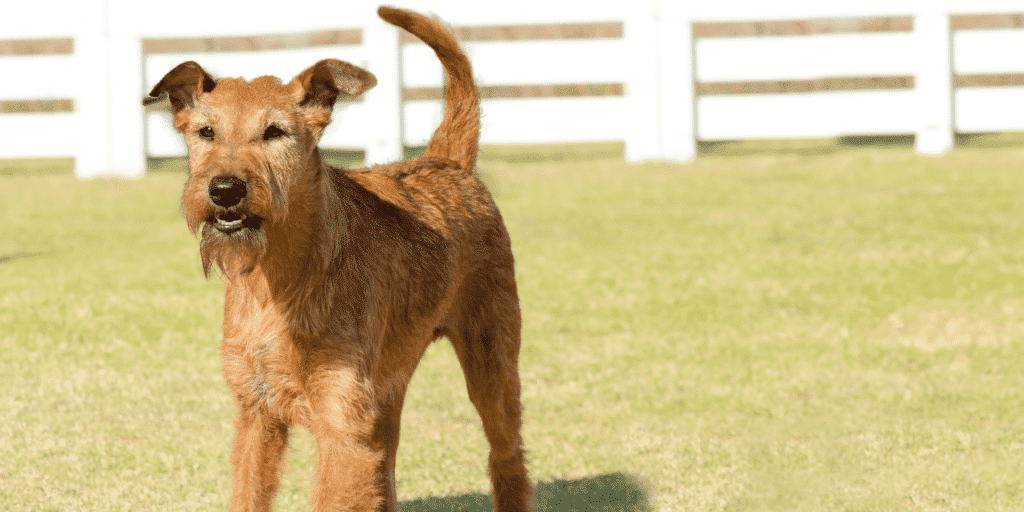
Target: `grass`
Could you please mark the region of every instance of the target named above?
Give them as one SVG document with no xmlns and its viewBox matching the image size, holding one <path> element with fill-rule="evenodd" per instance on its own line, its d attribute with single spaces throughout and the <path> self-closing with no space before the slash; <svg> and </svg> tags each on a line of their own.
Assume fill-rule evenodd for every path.
<svg viewBox="0 0 1024 512">
<path fill-rule="evenodd" d="M 992 137 L 973 139 L 943 157 L 918 156 L 905 143 L 888 145 L 794 143 L 705 145 L 694 164 L 624 164 L 613 146 L 486 148 L 480 163 L 513 235 L 524 315 L 524 344 L 521 362 L 530 468 L 538 487 L 537 510 L 679 511 L 688 510 L 1016 510 L 1024 496 L 1020 469 L 1024 464 L 1024 374 L 1019 368 L 1024 340 L 1024 147 Z M 202 279 L 195 242 L 184 227 L 177 201 L 185 175 L 154 171 L 141 180 L 78 180 L 61 172 L 7 172 L 16 165 L 4 161 L 0 185 L 0 448 L 0 510 L 224 510 L 229 488 L 227 449 L 234 406 L 220 375 L 218 349 L 222 284 Z M 432 345 L 412 382 L 406 405 L 398 467 L 401 511 L 487 510 L 486 445 L 450 346 Z M 315 455 L 307 434 L 298 429 L 276 509 L 297 511 L 307 505 L 309 467 Z M 181 161 L 154 162 L 172 171 Z"/>
</svg>

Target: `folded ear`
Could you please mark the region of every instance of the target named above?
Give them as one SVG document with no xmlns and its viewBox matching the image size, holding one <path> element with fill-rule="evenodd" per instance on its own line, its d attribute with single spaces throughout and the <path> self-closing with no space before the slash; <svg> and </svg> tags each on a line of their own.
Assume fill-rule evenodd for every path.
<svg viewBox="0 0 1024 512">
<path fill-rule="evenodd" d="M 330 111 L 339 95 L 356 96 L 368 90 L 376 85 L 377 81 L 373 74 L 349 63 L 334 59 L 325 59 L 312 66 L 301 73 L 292 80 L 291 87 L 296 87 L 297 101 L 302 106 L 316 106 Z"/>
<path fill-rule="evenodd" d="M 187 61 L 177 66 L 165 75 L 149 94 L 152 97 L 157 97 L 164 93 L 168 94 L 174 113 L 178 112 L 185 108 L 194 106 L 199 96 L 203 93 L 212 91 L 216 84 L 215 80 L 196 63 L 192 61 Z"/>
</svg>

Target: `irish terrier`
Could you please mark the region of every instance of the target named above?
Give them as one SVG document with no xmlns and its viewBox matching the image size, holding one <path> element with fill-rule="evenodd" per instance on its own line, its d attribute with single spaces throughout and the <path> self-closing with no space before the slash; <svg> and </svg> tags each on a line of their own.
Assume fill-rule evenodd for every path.
<svg viewBox="0 0 1024 512">
<path fill-rule="evenodd" d="M 193 61 L 178 65 L 155 86 L 149 96 L 169 95 L 176 129 L 185 135 L 189 156 L 189 174 L 181 203 L 191 232 L 201 232 L 200 256 L 207 275 L 215 262 L 226 279 L 222 350 L 226 380 L 239 405 L 231 454 L 233 481 L 231 511 L 268 511 L 276 491 L 290 426 L 303 425 L 314 435 L 318 455 L 311 501 L 312 510 L 397 511 L 394 470 L 405 389 L 428 344 L 443 336 L 452 342 L 465 375 L 469 396 L 480 415 L 490 448 L 489 467 L 496 511 L 527 511 L 532 491 L 524 460 L 518 363 L 521 323 L 509 236 L 491 196 L 474 172 L 479 130 L 479 101 L 469 62 L 449 30 L 439 21 L 409 11 L 380 7 L 379 17 L 416 35 L 435 51 L 448 75 L 444 117 L 421 158 L 356 171 L 325 166 L 317 145 L 339 95 L 358 95 L 377 84 L 373 74 L 341 60 L 321 60 L 284 85 L 275 77 L 215 80 Z"/>
</svg>

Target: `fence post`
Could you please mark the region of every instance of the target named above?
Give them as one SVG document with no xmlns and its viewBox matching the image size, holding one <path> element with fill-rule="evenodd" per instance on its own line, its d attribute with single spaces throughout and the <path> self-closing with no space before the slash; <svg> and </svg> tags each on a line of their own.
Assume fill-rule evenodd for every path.
<svg viewBox="0 0 1024 512">
<path fill-rule="evenodd" d="M 376 123 L 373 127 L 373 132 L 368 138 L 366 144 L 365 162 L 366 166 L 402 160 L 404 150 L 402 82 L 400 61 L 402 48 L 399 38 L 399 29 L 378 19 L 374 18 L 367 22 L 363 31 L 362 43 L 369 56 L 368 68 L 376 77 L 378 82 L 375 88 L 367 92 L 364 97 L 365 106 L 371 112 Z"/>
<path fill-rule="evenodd" d="M 695 143 L 692 24 L 684 15 L 684 9 L 659 0 L 637 1 L 624 24 L 624 37 L 632 64 L 626 83 L 625 93 L 628 113 L 625 147 L 625 158 L 634 163 L 647 159 L 692 160 L 696 154 Z"/>
<path fill-rule="evenodd" d="M 110 86 L 107 91 L 110 96 L 109 130 L 111 145 L 111 156 L 108 170 L 112 175 L 135 178 L 144 175 L 147 169 L 145 139 L 145 114 L 141 99 L 145 96 L 142 43 L 140 35 L 119 31 L 112 31 L 108 49 Z"/>
<path fill-rule="evenodd" d="M 935 155 L 942 154 L 953 147 L 954 119 L 954 93 L 952 79 L 952 39 L 949 14 L 945 12 L 923 12 L 914 17 L 914 30 L 918 53 L 917 58 L 918 68 L 915 82 L 916 94 L 918 98 L 918 126 L 915 139 L 915 148 L 919 153 Z"/>
<path fill-rule="evenodd" d="M 695 81 L 695 50 L 691 19 L 686 14 L 690 6 L 683 2 L 659 0 L 659 13 L 660 19 L 658 52 L 660 108 L 661 158 L 686 162 L 696 157 L 696 105 L 694 85 Z"/>
<path fill-rule="evenodd" d="M 623 24 L 623 37 L 632 66 L 628 71 L 625 86 L 625 95 L 627 118 L 623 120 L 626 124 L 624 156 L 627 161 L 637 162 L 658 157 L 659 142 L 658 123 L 659 117 L 657 67 L 657 35 L 655 31 L 655 0 L 637 0 Z"/>
<path fill-rule="evenodd" d="M 76 102 L 76 116 L 79 127 L 75 157 L 75 175 L 82 178 L 103 175 L 138 177 L 145 173 L 145 156 L 143 124 L 142 93 L 142 62 L 141 41 L 131 28 L 139 21 L 128 10 L 133 2 L 114 2 L 108 4 L 108 11 L 99 25 L 85 26 L 75 39 L 75 57 L 79 71 L 78 78 L 81 84 Z"/>
<path fill-rule="evenodd" d="M 107 90 L 105 39 L 100 27 L 82 24 L 83 31 L 74 35 L 74 58 L 80 82 L 76 89 L 74 117 L 78 135 L 71 143 L 75 146 L 74 155 L 74 173 L 80 178 L 96 176 L 102 173 L 108 165 L 110 154 L 109 126 L 106 121 L 109 114 Z"/>
</svg>

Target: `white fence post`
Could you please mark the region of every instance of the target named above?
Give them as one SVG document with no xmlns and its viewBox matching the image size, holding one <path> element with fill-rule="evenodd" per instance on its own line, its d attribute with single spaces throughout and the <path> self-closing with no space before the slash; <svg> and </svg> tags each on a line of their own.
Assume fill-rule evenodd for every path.
<svg viewBox="0 0 1024 512">
<path fill-rule="evenodd" d="M 377 124 L 372 127 L 372 134 L 366 142 L 365 162 L 366 166 L 401 160 L 404 152 L 403 139 L 402 86 L 403 82 L 400 63 L 402 48 L 400 42 L 398 29 L 378 19 L 374 19 L 364 28 L 362 43 L 369 56 L 368 68 L 376 77 L 378 82 L 375 88 L 367 92 L 364 97 L 365 106 Z"/>
<path fill-rule="evenodd" d="M 915 148 L 919 153 L 935 155 L 941 154 L 953 148 L 954 93 L 952 85 L 952 39 L 949 14 L 945 12 L 927 12 L 918 14 L 914 20 L 914 30 L 918 53 L 917 59 L 918 67 L 915 85 L 919 108 L 918 113 L 918 126 L 915 139 Z"/>
<path fill-rule="evenodd" d="M 623 38 L 628 46 L 633 65 L 628 73 L 625 94 L 629 115 L 625 146 L 625 158 L 632 163 L 648 159 L 692 160 L 696 153 L 694 111 L 692 25 L 682 9 L 657 0 L 639 2 L 624 24 Z"/>
<path fill-rule="evenodd" d="M 132 2 L 109 2 L 107 15 L 100 25 L 84 28 L 75 39 L 75 58 L 79 66 L 81 84 L 76 102 L 76 116 L 79 127 L 76 143 L 75 174 L 79 177 L 110 175 L 129 177 L 140 177 L 146 170 L 141 96 L 143 75 L 141 41 L 132 28 L 137 21 L 129 10 Z"/>
<path fill-rule="evenodd" d="M 143 73 L 141 39 L 135 35 L 123 33 L 112 33 L 107 47 L 109 109 L 107 118 L 110 149 L 110 155 L 106 174 L 125 177 L 141 177 L 146 171 L 146 157 L 144 122 L 144 111 L 141 101 L 143 94 Z"/>
<path fill-rule="evenodd" d="M 660 109 L 660 158 L 678 161 L 690 161 L 696 157 L 696 118 L 694 44 L 691 20 L 685 11 L 691 7 L 687 3 L 659 0 L 658 55 Z"/>
<path fill-rule="evenodd" d="M 109 114 L 107 90 L 106 53 L 106 41 L 100 27 L 83 25 L 83 31 L 74 36 L 74 57 L 80 82 L 76 89 L 74 117 L 78 135 L 71 143 L 75 146 L 74 155 L 74 172 L 79 177 L 92 177 L 103 173 L 106 169 L 110 155 L 110 135 L 107 119 Z"/>
<path fill-rule="evenodd" d="M 111 174 L 124 177 L 140 177 L 147 171 L 144 122 L 145 114 L 142 102 L 144 95 L 144 70 L 141 38 L 136 34 L 121 32 L 113 32 L 109 40 L 110 44 L 108 48 L 110 109 L 109 116 L 111 151 L 109 170 Z"/>
<path fill-rule="evenodd" d="M 628 118 L 623 120 L 627 125 L 624 150 L 626 161 L 635 162 L 658 157 L 659 141 L 658 133 L 659 117 L 657 67 L 658 51 L 658 42 L 655 19 L 655 0 L 637 0 L 623 25 L 623 39 L 628 48 L 627 53 L 631 58 L 632 66 L 628 71 L 625 83 L 625 97 Z"/>
</svg>

